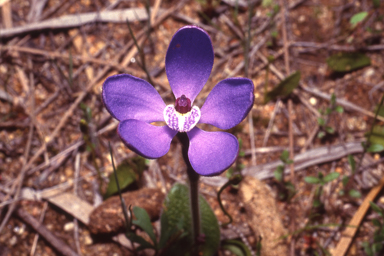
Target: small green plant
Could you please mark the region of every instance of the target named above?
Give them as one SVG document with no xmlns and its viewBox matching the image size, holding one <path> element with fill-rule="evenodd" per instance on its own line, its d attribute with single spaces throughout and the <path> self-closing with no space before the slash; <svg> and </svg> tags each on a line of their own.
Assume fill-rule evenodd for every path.
<svg viewBox="0 0 384 256">
<path fill-rule="evenodd" d="M 340 106 L 336 105 L 336 98 L 335 94 L 332 94 L 331 97 L 330 101 L 330 105 L 324 110 L 320 109 L 319 111 L 321 115 L 318 119 L 318 123 L 320 127 L 320 129 L 317 135 L 318 138 L 320 139 L 324 138 L 327 134 L 333 135 L 335 133 L 335 129 L 331 126 L 328 125 L 330 115 L 335 112 L 340 113 L 340 114 L 344 112 L 344 109 Z"/>
<path fill-rule="evenodd" d="M 292 163 L 293 163 L 293 160 L 289 159 L 289 151 L 285 150 L 281 153 L 280 160 L 284 163 L 282 164 L 277 166 L 277 167 L 274 173 L 274 176 L 277 181 L 278 189 L 279 190 L 278 195 L 278 199 L 282 201 L 289 201 L 296 193 L 295 187 L 292 183 L 288 181 L 284 181 L 284 171 L 286 167 L 287 166 Z"/>
<path fill-rule="evenodd" d="M 342 196 L 346 195 L 347 193 L 350 197 L 359 198 L 361 197 L 361 193 L 358 190 L 354 189 L 350 189 L 347 185 L 349 182 L 350 177 L 345 175 L 342 179 L 342 182 L 344 189 L 340 190 L 339 194 Z M 348 155 L 348 162 L 350 166 L 352 173 L 352 178 L 356 172 L 356 163 L 352 155 Z"/>
<path fill-rule="evenodd" d="M 321 201 L 321 196 L 323 192 L 323 187 L 328 183 L 336 179 L 340 176 L 340 173 L 336 172 L 329 173 L 328 175 L 324 176 L 323 173 L 319 172 L 317 177 L 313 176 L 308 176 L 304 178 L 305 182 L 311 184 L 316 184 L 317 186 L 315 190 L 314 200 L 313 201 L 313 205 L 311 205 L 315 208 L 319 208 L 323 206 L 323 204 Z"/>
<path fill-rule="evenodd" d="M 363 247 L 365 252 L 368 256 L 375 256 L 382 255 L 383 250 L 384 238 L 384 210 L 374 203 L 369 201 L 371 209 L 376 212 L 379 216 L 376 218 L 372 220 L 372 222 L 376 229 L 375 230 L 373 236 L 373 241 L 369 242 L 370 241 L 364 241 L 362 244 Z"/>
<path fill-rule="evenodd" d="M 357 26 L 356 25 L 360 23 L 368 16 L 368 12 L 360 12 L 352 16 L 350 20 L 350 24 L 351 24 L 353 28 Z"/>
</svg>

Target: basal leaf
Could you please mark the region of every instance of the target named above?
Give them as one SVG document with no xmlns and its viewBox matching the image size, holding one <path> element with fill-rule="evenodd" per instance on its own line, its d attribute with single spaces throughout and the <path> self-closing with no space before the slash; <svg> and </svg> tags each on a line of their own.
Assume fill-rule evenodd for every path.
<svg viewBox="0 0 384 256">
<path fill-rule="evenodd" d="M 266 94 L 264 98 L 264 104 L 268 103 L 269 101 L 277 99 L 279 97 L 285 97 L 289 95 L 299 84 L 300 79 L 301 75 L 300 71 L 297 71 L 292 74 L 279 83 L 275 88 L 268 92 Z"/>
<path fill-rule="evenodd" d="M 178 230 L 183 229 L 181 230 L 187 234 L 172 245 L 167 247 L 166 255 L 189 255 L 191 248 L 194 243 L 194 240 L 192 236 L 191 217 L 189 194 L 189 188 L 185 185 L 179 184 L 175 184 L 169 192 L 164 202 L 164 207 L 161 219 L 161 237 L 169 235 L 169 230 L 175 229 Z M 201 248 L 202 256 L 209 256 L 213 255 L 217 252 L 220 242 L 220 231 L 217 219 L 209 205 L 201 195 L 199 201 L 201 217 L 201 222 L 202 232 L 205 236 L 205 241 Z M 180 220 L 182 220 L 182 226 L 180 226 Z"/>
<path fill-rule="evenodd" d="M 236 240 L 228 240 L 230 239 L 222 241 L 222 248 L 230 251 L 237 256 L 250 256 L 252 255 L 249 249 L 243 242 Z"/>
<path fill-rule="evenodd" d="M 147 241 L 142 237 L 132 232 L 130 232 L 126 234 L 126 237 L 131 241 L 135 243 L 141 244 L 140 245 L 136 250 L 141 250 L 149 248 L 154 249 L 155 249 L 153 245 Z"/>
<path fill-rule="evenodd" d="M 327 59 L 327 63 L 328 65 L 333 71 L 338 72 L 347 72 L 361 68 L 367 66 L 371 64 L 370 58 L 364 54 L 360 53 L 355 53 L 341 52 L 343 53 L 338 53 L 328 58 Z"/>
<path fill-rule="evenodd" d="M 154 234 L 152 225 L 148 214 L 145 209 L 135 206 L 133 209 L 134 216 L 137 218 L 132 221 L 132 223 L 135 225 L 140 227 L 143 231 L 147 233 L 153 242 L 154 245 L 156 246 L 157 243 L 155 234 Z"/>
</svg>

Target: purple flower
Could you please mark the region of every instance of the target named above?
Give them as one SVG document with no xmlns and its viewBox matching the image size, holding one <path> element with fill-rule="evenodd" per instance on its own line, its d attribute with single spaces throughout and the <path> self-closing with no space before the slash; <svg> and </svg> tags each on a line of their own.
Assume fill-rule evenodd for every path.
<svg viewBox="0 0 384 256">
<path fill-rule="evenodd" d="M 103 85 L 102 95 L 104 104 L 111 115 L 119 121 L 118 132 L 127 147 L 142 156 L 148 158 L 158 158 L 166 154 L 169 150 L 172 139 L 179 132 L 186 132 L 190 141 L 188 155 L 191 165 L 198 174 L 206 176 L 218 175 L 225 170 L 235 161 L 239 148 L 236 137 L 226 132 L 206 132 L 194 126 L 198 123 L 204 123 L 216 126 L 221 129 L 229 129 L 237 125 L 246 117 L 254 102 L 253 85 L 252 81 L 246 78 L 228 78 L 218 83 L 209 94 L 201 109 L 193 105 L 194 100 L 209 78 L 213 64 L 214 58 L 213 48 L 209 35 L 199 27 L 193 26 L 185 26 L 177 31 L 173 37 L 168 48 L 165 61 L 166 73 L 175 98 L 175 105 L 166 105 L 154 87 L 146 81 L 127 74 L 114 75 L 106 79 Z M 163 126 L 155 126 L 150 123 L 164 120 L 167 125 Z"/>
</svg>

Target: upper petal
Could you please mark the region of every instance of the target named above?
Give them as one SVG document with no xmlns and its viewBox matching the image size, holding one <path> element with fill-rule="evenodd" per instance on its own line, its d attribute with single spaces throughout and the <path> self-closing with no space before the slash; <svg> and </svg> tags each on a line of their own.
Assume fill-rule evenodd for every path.
<svg viewBox="0 0 384 256">
<path fill-rule="evenodd" d="M 123 121 L 119 123 L 118 129 L 118 133 L 128 148 L 140 155 L 146 158 L 158 158 L 164 155 L 168 152 L 170 148 L 170 144 L 177 131 L 174 131 L 167 126 L 154 126 L 145 122 L 133 119 L 129 119 Z"/>
<path fill-rule="evenodd" d="M 219 82 L 210 93 L 207 98 L 201 109 L 201 114 L 200 123 L 205 123 L 213 125 L 221 129 L 229 129 L 240 123 L 247 115 L 252 107 L 254 100 L 254 93 L 253 95 L 254 88 L 253 83 L 250 79 L 244 78 L 229 78 Z"/>
<path fill-rule="evenodd" d="M 189 160 L 194 170 L 199 174 L 205 176 L 209 176 L 218 175 L 232 165 L 236 159 L 239 148 L 238 141 L 234 135 L 224 132 L 207 132 L 195 127 L 194 129 L 187 133 L 190 141 L 188 154 Z"/>
<path fill-rule="evenodd" d="M 110 114 L 120 121 L 130 119 L 137 119 L 145 122 L 164 121 L 163 116 L 163 111 L 166 105 L 159 94 L 153 86 L 146 81 L 127 74 L 120 74 L 118 75 L 110 76 L 105 81 L 102 88 L 102 97 L 105 105 Z"/>
<path fill-rule="evenodd" d="M 185 26 L 177 31 L 173 37 L 168 48 L 165 61 L 166 73 L 171 87 L 176 99 L 180 97 L 184 94 L 192 103 L 207 81 L 212 69 L 214 58 L 213 47 L 209 35 L 201 28 L 194 26 Z"/>
</svg>

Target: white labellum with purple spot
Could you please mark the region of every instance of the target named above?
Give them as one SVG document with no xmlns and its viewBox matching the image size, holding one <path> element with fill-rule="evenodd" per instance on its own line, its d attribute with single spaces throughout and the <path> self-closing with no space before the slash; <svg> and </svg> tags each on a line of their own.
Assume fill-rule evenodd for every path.
<svg viewBox="0 0 384 256">
<path fill-rule="evenodd" d="M 200 119 L 201 115 L 200 109 L 196 106 L 193 106 L 189 112 L 185 113 L 180 113 L 176 110 L 174 105 L 167 105 L 164 110 L 163 113 L 164 119 L 166 123 L 170 128 L 179 132 L 187 132 L 193 129 L 196 125 Z"/>
</svg>

